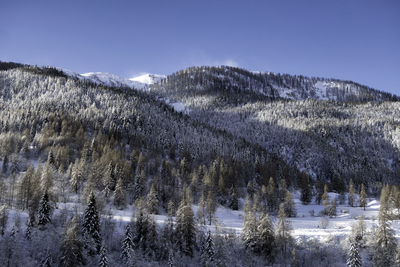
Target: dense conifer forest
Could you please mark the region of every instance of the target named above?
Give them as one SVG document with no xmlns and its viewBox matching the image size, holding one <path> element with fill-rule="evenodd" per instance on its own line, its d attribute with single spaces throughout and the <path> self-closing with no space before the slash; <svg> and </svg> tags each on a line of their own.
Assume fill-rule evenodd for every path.
<svg viewBox="0 0 400 267">
<path fill-rule="evenodd" d="M 391 222 L 399 219 L 400 203 L 399 178 L 400 114 L 398 97 L 351 82 L 267 73 L 263 74 L 230 67 L 208 67 L 190 68 L 170 76 L 144 90 L 137 90 L 126 87 L 111 87 L 70 76 L 61 70 L 51 67 L 40 67 L 0 61 L 0 265 L 6 266 L 267 266 L 275 264 L 285 266 L 361 266 L 372 263 L 376 266 L 393 266 L 400 263 L 400 251 Z M 324 206 L 322 212 L 314 216 L 321 219 L 320 228 L 327 227 L 329 219 L 344 213 L 337 206 L 365 209 L 372 198 L 381 198 L 377 227 L 366 229 L 364 218 L 360 215 L 349 236 L 324 243 L 314 239 L 295 238 L 291 219 L 299 217 L 297 208 L 312 205 Z M 243 222 L 239 230 L 222 225 L 218 213 L 222 210 L 237 213 Z M 315 99 L 315 84 L 319 82 L 341 83 L 329 88 L 329 100 Z M 180 101 L 187 108 L 179 113 L 170 103 Z M 290 88 L 291 94 L 282 95 L 282 88 Z"/>
</svg>

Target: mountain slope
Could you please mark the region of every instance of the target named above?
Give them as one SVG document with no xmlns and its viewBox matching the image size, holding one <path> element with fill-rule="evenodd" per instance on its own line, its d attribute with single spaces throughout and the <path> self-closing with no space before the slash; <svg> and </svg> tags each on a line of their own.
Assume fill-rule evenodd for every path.
<svg viewBox="0 0 400 267">
<path fill-rule="evenodd" d="M 83 126 L 87 137 L 84 139 L 94 138 L 94 133 L 105 133 L 116 136 L 112 138 L 140 147 L 140 149 L 163 155 L 170 154 L 181 160 L 185 157 L 195 164 L 204 164 L 209 165 L 215 158 L 221 158 L 233 164 L 243 165 L 246 172 L 235 175 L 235 182 L 242 186 L 255 176 L 255 164 L 269 166 L 262 175 L 264 180 L 271 176 L 276 177 L 284 173 L 289 184 L 296 183 L 300 175 L 299 171 L 285 164 L 280 158 L 270 154 L 263 148 L 235 137 L 224 131 L 193 120 L 189 117 L 175 111 L 163 102 L 141 91 L 132 90 L 125 88 L 109 87 L 83 79 L 72 78 L 55 69 L 25 66 L 0 72 L 0 132 L 6 134 L 15 129 L 30 132 L 35 143 L 39 143 L 40 151 L 48 149 L 52 146 L 68 143 L 67 139 L 60 135 L 64 128 L 69 126 L 65 121 L 70 121 Z M 49 128 L 57 130 L 50 130 L 50 138 L 43 132 Z M 16 143 L 24 142 L 16 133 Z M 0 155 L 4 156 L 7 153 L 0 150 Z M 0 134 L 0 145 L 2 139 Z"/>
<path fill-rule="evenodd" d="M 170 96 L 173 93 L 183 94 L 187 91 L 196 91 L 197 94 L 217 92 L 251 94 L 256 97 L 265 97 L 271 99 L 279 99 L 302 100 L 308 99 L 331 100 L 345 102 L 391 101 L 398 101 L 400 98 L 389 93 L 383 92 L 349 81 L 343 81 L 334 79 L 316 78 L 311 78 L 300 75 L 296 76 L 284 74 L 253 72 L 238 68 L 222 66 L 223 67 L 192 67 L 178 72 L 168 76 L 164 84 L 159 89 L 167 91 Z"/>
<path fill-rule="evenodd" d="M 254 73 L 232 67 L 195 67 L 175 73 L 157 84 L 152 85 L 149 89 L 153 94 L 183 103 L 189 116 L 197 120 L 227 131 L 250 142 L 259 144 L 286 160 L 289 164 L 307 172 L 317 180 L 329 182 L 335 190 L 343 190 L 347 180 L 352 179 L 358 183 L 391 182 L 396 181 L 400 171 L 400 104 L 398 97 L 363 86 L 353 82 L 266 73 Z"/>
</svg>

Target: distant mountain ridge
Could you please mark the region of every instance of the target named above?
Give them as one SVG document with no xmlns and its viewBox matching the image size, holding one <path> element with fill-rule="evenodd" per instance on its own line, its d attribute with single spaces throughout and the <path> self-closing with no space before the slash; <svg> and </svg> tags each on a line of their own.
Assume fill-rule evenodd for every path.
<svg viewBox="0 0 400 267">
<path fill-rule="evenodd" d="M 226 93 L 230 93 L 239 92 L 272 99 L 304 100 L 308 99 L 327 100 L 346 102 L 392 101 L 400 101 L 399 97 L 390 93 L 377 90 L 367 86 L 350 81 L 313 77 L 308 77 L 300 75 L 293 75 L 268 72 L 253 72 L 243 69 L 229 66 L 211 67 L 203 66 L 205 67 L 193 67 L 182 70 L 170 75 L 162 81 L 165 82 L 157 87 L 157 91 L 169 92 L 168 94 L 174 93 L 180 90 L 179 94 L 184 93 L 191 93 L 188 91 L 195 91 L 196 93 L 218 91 Z"/>
</svg>

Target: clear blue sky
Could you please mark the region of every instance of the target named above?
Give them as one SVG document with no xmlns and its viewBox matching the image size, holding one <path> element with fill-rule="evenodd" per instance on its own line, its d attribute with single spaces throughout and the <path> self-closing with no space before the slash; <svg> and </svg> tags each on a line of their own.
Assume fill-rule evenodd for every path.
<svg viewBox="0 0 400 267">
<path fill-rule="evenodd" d="M 385 91 L 400 94 L 400 0 L 337 0 L 331 1 L 325 0 L 227 1 L 218 0 L 184 1 L 165 0 L 155 1 L 148 0 L 136 1 L 56 1 L 34 1 L 2 0 L 0 6 L 0 60 L 62 67 L 78 72 L 100 71 L 113 73 L 123 77 L 128 77 L 144 72 L 167 74 L 192 65 L 235 65 L 252 70 L 268 71 L 328 77 L 353 80 Z"/>
</svg>

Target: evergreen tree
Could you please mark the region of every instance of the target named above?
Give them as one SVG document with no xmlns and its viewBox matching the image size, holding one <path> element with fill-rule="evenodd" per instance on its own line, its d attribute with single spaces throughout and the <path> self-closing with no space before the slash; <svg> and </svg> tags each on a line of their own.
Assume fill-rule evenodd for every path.
<svg viewBox="0 0 400 267">
<path fill-rule="evenodd" d="M 200 223 L 204 225 L 206 224 L 206 202 L 204 194 L 204 191 L 201 195 L 198 206 L 197 216 Z"/>
<path fill-rule="evenodd" d="M 122 260 L 125 264 L 129 264 L 131 262 L 132 254 L 134 251 L 134 243 L 131 230 L 129 225 L 128 223 L 125 229 L 125 236 L 123 241 L 122 244 L 121 258 Z"/>
<path fill-rule="evenodd" d="M 203 247 L 201 253 L 201 259 L 202 265 L 206 267 L 213 266 L 214 266 L 215 262 L 214 256 L 215 254 L 214 248 L 214 244 L 211 233 L 212 232 L 208 231 L 206 239 Z"/>
<path fill-rule="evenodd" d="M 51 208 L 49 202 L 49 197 L 47 192 L 45 192 L 40 201 L 38 212 L 38 224 L 39 226 L 43 226 L 51 222 L 50 214 L 51 212 Z"/>
<path fill-rule="evenodd" d="M 242 239 L 246 248 L 253 250 L 251 251 L 256 251 L 257 249 L 258 237 L 258 228 L 257 230 L 258 223 L 256 214 L 253 209 L 247 208 L 245 209 L 244 220 L 244 225 L 242 233 Z M 245 206 L 249 206 L 249 199 L 247 197 L 246 201 Z"/>
<path fill-rule="evenodd" d="M 352 267 L 361 267 L 362 265 L 362 259 L 359 250 L 359 246 L 358 242 L 354 239 L 352 241 L 351 239 L 349 254 L 348 252 L 347 266 Z"/>
<path fill-rule="evenodd" d="M 227 206 L 233 210 L 238 210 L 239 208 L 239 204 L 237 192 L 235 187 L 233 185 L 230 189 L 230 194 L 229 205 Z"/>
<path fill-rule="evenodd" d="M 83 256 L 82 249 L 83 251 L 83 245 L 80 239 L 79 222 L 76 213 L 74 217 L 71 221 L 68 226 L 66 225 L 61 246 L 61 251 L 60 266 L 65 267 L 73 267 L 83 265 L 85 264 L 85 260 Z"/>
<path fill-rule="evenodd" d="M 147 242 L 146 246 L 147 250 L 146 248 L 145 254 L 149 256 L 151 258 L 155 258 L 157 255 L 159 251 L 158 241 L 158 237 L 155 220 L 154 219 L 152 216 L 150 216 L 148 222 L 148 232 L 146 238 L 146 242 Z"/>
<path fill-rule="evenodd" d="M 304 205 L 308 205 L 311 202 L 312 198 L 312 194 L 310 186 L 309 179 L 307 175 L 303 174 L 302 176 L 301 185 L 301 200 Z"/>
<path fill-rule="evenodd" d="M 357 225 L 353 225 L 352 230 L 352 238 L 356 240 L 357 242 L 361 242 L 363 239 L 366 231 L 366 227 L 364 219 L 364 215 L 361 215 L 359 219 Z"/>
<path fill-rule="evenodd" d="M 289 217 L 296 217 L 297 214 L 295 204 L 292 195 L 289 191 L 286 191 L 286 195 L 284 201 L 284 206 L 285 214 Z"/>
<path fill-rule="evenodd" d="M 278 213 L 278 219 L 276 225 L 276 237 L 278 248 L 279 246 L 284 257 L 286 256 L 288 246 L 291 242 L 290 230 L 291 230 L 290 222 L 286 219 L 286 215 L 284 211 L 284 207 L 281 203 Z"/>
<path fill-rule="evenodd" d="M 145 207 L 143 200 L 139 199 L 137 202 L 137 208 L 135 226 L 135 235 L 134 239 L 135 247 L 140 248 L 141 248 L 143 252 L 146 252 L 148 248 L 148 239 L 150 223 L 149 216 Z"/>
<path fill-rule="evenodd" d="M 114 190 L 116 183 L 116 179 L 112 162 L 109 162 L 109 163 L 106 168 L 103 178 L 103 182 L 104 186 L 105 196 L 107 197 L 109 196 L 110 192 Z"/>
<path fill-rule="evenodd" d="M 329 211 L 328 213 L 329 217 L 335 217 L 337 214 L 337 202 L 335 197 L 333 200 L 332 198 L 332 200 L 329 207 Z"/>
<path fill-rule="evenodd" d="M 380 204 L 381 204 L 379 214 L 379 225 L 375 235 L 375 239 L 373 261 L 376 266 L 392 266 L 394 263 L 395 254 L 396 246 L 394 234 L 389 222 L 390 220 L 388 201 L 389 190 L 388 186 L 384 186 L 381 191 Z"/>
<path fill-rule="evenodd" d="M 271 258 L 273 249 L 275 245 L 275 238 L 274 231 L 270 218 L 268 214 L 263 214 L 261 218 L 260 222 L 257 228 L 257 240 L 256 251 L 260 253 L 262 255 L 267 258 Z"/>
<path fill-rule="evenodd" d="M 276 210 L 277 206 L 277 196 L 275 183 L 273 178 L 271 176 L 267 187 L 267 194 L 266 199 L 267 197 L 267 203 L 269 211 L 270 212 L 272 212 Z"/>
<path fill-rule="evenodd" d="M 366 197 L 367 197 L 365 188 L 364 184 L 361 184 L 360 199 L 360 207 L 363 207 L 364 209 L 365 210 L 367 202 Z"/>
<path fill-rule="evenodd" d="M 348 205 L 351 207 L 355 206 L 354 205 L 355 197 L 355 193 L 354 184 L 352 179 L 350 179 L 349 186 L 348 201 Z"/>
<path fill-rule="evenodd" d="M 126 203 L 125 189 L 124 186 L 122 178 L 118 179 L 114 192 L 114 204 L 118 209 L 122 209 L 125 207 Z"/>
<path fill-rule="evenodd" d="M 206 211 L 209 223 L 210 226 L 214 217 L 214 215 L 216 211 L 216 202 L 214 193 L 211 191 L 209 191 L 208 194 L 206 204 Z"/>
<path fill-rule="evenodd" d="M 28 240 L 31 240 L 31 232 L 32 228 L 34 225 L 34 218 L 30 217 L 29 217 L 27 225 L 25 234 L 25 238 Z"/>
<path fill-rule="evenodd" d="M 145 190 L 146 178 L 146 174 L 144 170 L 140 171 L 142 172 L 137 172 L 136 176 L 135 177 L 134 196 L 135 201 L 136 200 L 144 196 Z"/>
<path fill-rule="evenodd" d="M 158 214 L 159 210 L 159 204 L 157 192 L 154 184 L 152 184 L 149 192 L 147 196 L 147 208 L 150 214 Z"/>
<path fill-rule="evenodd" d="M 89 250 L 89 254 L 94 254 L 94 251 L 99 254 L 101 246 L 100 223 L 99 216 L 97 210 L 96 204 L 96 200 L 95 196 L 92 191 L 89 196 L 88 206 L 87 207 L 84 214 L 83 231 L 85 237 L 87 242 L 85 245 Z M 94 247 L 90 244 L 94 241 Z"/>
<path fill-rule="evenodd" d="M 109 265 L 108 259 L 107 256 L 107 251 L 105 247 L 103 245 L 100 250 L 100 254 L 99 267 L 108 267 Z"/>
<path fill-rule="evenodd" d="M 175 236 L 177 237 L 177 245 L 181 252 L 189 256 L 193 256 L 193 251 L 195 244 L 196 230 L 194 220 L 194 215 L 191 206 L 187 204 L 184 200 L 182 200 L 177 212 L 176 221 L 176 228 L 175 232 L 176 232 Z"/>
</svg>

